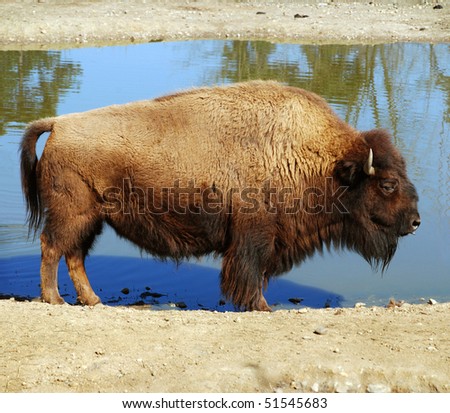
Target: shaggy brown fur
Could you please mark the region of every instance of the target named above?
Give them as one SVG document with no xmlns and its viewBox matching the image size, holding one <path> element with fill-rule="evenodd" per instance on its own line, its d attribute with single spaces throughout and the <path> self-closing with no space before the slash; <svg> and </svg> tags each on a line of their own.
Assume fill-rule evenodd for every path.
<svg viewBox="0 0 450 413">
<path fill-rule="evenodd" d="M 203 88 L 155 99 L 40 120 L 30 124 L 23 138 L 21 158 L 23 192 L 27 201 L 30 228 L 36 230 L 43 224 L 41 277 L 42 299 L 51 303 L 63 303 L 57 288 L 57 268 L 60 258 L 64 256 L 80 302 L 93 306 L 100 301 L 91 288 L 84 267 L 84 260 L 104 222 L 112 226 L 117 233 L 155 256 L 179 259 L 213 253 L 223 257 L 221 280 L 222 291 L 236 306 L 250 310 L 269 310 L 262 292 L 271 277 L 282 273 L 326 246 L 345 247 L 356 251 L 371 263 L 386 266 L 394 254 L 399 236 L 413 232 L 419 225 L 416 191 L 406 175 L 404 162 L 385 131 L 358 132 L 337 117 L 322 98 L 307 91 L 270 82 L 257 81 L 216 88 Z M 35 142 L 46 131 L 51 132 L 40 160 L 36 159 Z M 373 151 L 375 175 L 368 175 L 363 171 L 371 147 Z"/>
</svg>

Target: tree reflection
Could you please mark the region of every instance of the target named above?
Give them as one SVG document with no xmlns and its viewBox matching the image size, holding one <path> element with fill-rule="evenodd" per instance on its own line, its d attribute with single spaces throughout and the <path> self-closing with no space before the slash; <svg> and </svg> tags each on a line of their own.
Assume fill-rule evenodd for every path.
<svg viewBox="0 0 450 413">
<path fill-rule="evenodd" d="M 285 62 L 282 65 L 279 61 L 274 64 L 272 57 L 278 47 L 274 44 L 263 41 L 232 41 L 224 43 L 222 54 L 223 58 L 222 66 L 219 72 L 216 76 L 223 81 L 234 82 L 238 82 L 256 79 L 260 79 L 264 80 L 275 79 L 281 81 L 286 81 L 296 79 L 299 75 L 299 69 L 297 63 Z"/>
<path fill-rule="evenodd" d="M 0 56 L 0 94 L 2 98 L 0 102 L 0 135 L 5 134 L 6 127 L 12 124 L 19 123 L 21 128 L 26 123 L 34 119 L 56 115 L 57 105 L 61 97 L 69 90 L 75 90 L 78 86 L 82 69 L 79 64 L 64 59 L 61 51 L 1 51 Z"/>
</svg>

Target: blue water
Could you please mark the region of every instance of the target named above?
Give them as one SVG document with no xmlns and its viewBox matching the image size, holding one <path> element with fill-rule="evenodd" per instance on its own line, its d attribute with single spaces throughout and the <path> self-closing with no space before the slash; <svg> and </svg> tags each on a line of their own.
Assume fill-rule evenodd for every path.
<svg viewBox="0 0 450 413">
<path fill-rule="evenodd" d="M 21 195 L 17 149 L 26 123 L 37 118 L 81 111 L 107 105 L 154 97 L 182 89 L 254 79 L 274 79 L 311 90 L 325 97 L 341 117 L 359 129 L 383 127 L 391 131 L 408 164 L 408 173 L 419 191 L 422 225 L 416 235 L 403 238 L 392 263 L 384 274 L 373 271 L 364 260 L 354 253 L 334 252 L 315 257 L 284 276 L 271 282 L 266 294 L 269 304 L 279 304 L 275 308 L 293 307 L 288 298 L 302 298 L 301 306 L 350 306 L 359 301 L 382 306 L 392 297 L 410 302 L 432 297 L 439 301 L 450 301 L 450 216 L 449 212 L 450 106 L 450 44 L 393 44 L 370 46 L 321 46 L 239 41 L 189 41 L 114 47 L 76 49 L 60 51 L 0 51 L 0 229 L 0 296 L 33 297 L 39 295 L 39 242 L 27 239 L 24 202 Z M 87 262 L 88 274 L 96 291 L 104 301 L 113 304 L 147 303 L 156 308 L 168 308 L 169 303 L 184 302 L 188 308 L 232 309 L 220 302 L 219 279 L 220 262 L 207 257 L 199 262 L 193 261 L 177 267 L 173 264 L 157 262 L 150 257 L 141 258 L 140 253 L 133 245 L 116 237 L 112 230 L 106 230 L 98 241 Z M 67 301 L 74 302 L 76 297 L 65 267 L 62 263 L 60 287 Z M 42 150 L 45 139 L 37 147 Z M 120 292 L 128 287 L 128 295 Z"/>
</svg>

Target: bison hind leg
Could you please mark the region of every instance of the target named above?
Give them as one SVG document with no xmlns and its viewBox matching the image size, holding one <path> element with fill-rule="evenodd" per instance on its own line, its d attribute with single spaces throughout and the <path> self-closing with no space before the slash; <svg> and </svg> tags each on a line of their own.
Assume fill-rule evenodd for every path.
<svg viewBox="0 0 450 413">
<path fill-rule="evenodd" d="M 69 170 L 65 170 L 57 176 L 49 175 L 53 180 L 43 182 L 43 202 L 46 207 L 45 225 L 41 237 L 41 249 L 42 253 L 41 270 L 41 294 L 44 301 L 54 304 L 65 302 L 59 295 L 57 283 L 57 269 L 60 258 L 64 255 L 70 276 L 73 282 L 80 303 L 88 305 L 94 305 L 100 302 L 99 297 L 93 291 L 86 274 L 84 260 L 93 244 L 96 236 L 100 234 L 103 226 L 103 219 L 100 208 L 95 195 L 77 174 Z"/>
<path fill-rule="evenodd" d="M 100 302 L 100 298 L 95 294 L 88 280 L 85 268 L 84 262 L 89 250 L 92 246 L 96 236 L 101 232 L 102 226 L 102 222 L 84 222 L 81 229 L 79 225 L 75 225 L 70 219 L 62 222 L 59 220 L 57 228 L 48 221 L 41 235 L 41 251 L 42 255 L 41 264 L 41 297 L 43 301 L 52 304 L 63 304 L 64 300 L 60 295 L 58 289 L 58 265 L 61 258 L 64 255 L 69 274 L 76 290 L 78 303 L 92 306 Z M 81 224 L 79 216 L 76 223 Z"/>
<path fill-rule="evenodd" d="M 52 244 L 51 237 L 49 237 L 44 229 L 41 235 L 41 265 L 40 269 L 41 285 L 41 297 L 42 301 L 52 304 L 63 304 L 64 300 L 60 295 L 58 289 L 57 277 L 58 275 L 58 264 L 62 255 L 62 251 Z"/>
<path fill-rule="evenodd" d="M 75 287 L 77 294 L 77 301 L 81 304 L 91 306 L 93 306 L 101 302 L 100 298 L 94 293 L 87 276 L 84 264 L 85 255 L 79 250 L 65 254 L 65 258 L 69 273 Z"/>
<path fill-rule="evenodd" d="M 69 274 L 77 293 L 77 301 L 81 304 L 91 306 L 93 306 L 101 302 L 101 299 L 94 293 L 86 273 L 85 264 L 85 259 L 89 251 L 92 246 L 96 236 L 101 233 L 102 223 L 99 222 L 89 228 L 88 234 L 81 240 L 81 245 L 65 253 L 65 259 Z"/>
</svg>

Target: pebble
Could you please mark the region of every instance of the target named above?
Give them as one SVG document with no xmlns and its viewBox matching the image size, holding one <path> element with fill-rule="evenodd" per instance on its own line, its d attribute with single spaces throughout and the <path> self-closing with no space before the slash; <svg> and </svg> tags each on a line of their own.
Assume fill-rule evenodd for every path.
<svg viewBox="0 0 450 413">
<path fill-rule="evenodd" d="M 404 302 L 403 300 L 396 301 L 394 298 L 391 298 L 386 306 L 386 308 L 394 308 L 403 306 Z"/>
<path fill-rule="evenodd" d="M 321 326 L 317 327 L 314 331 L 314 334 L 320 335 L 324 335 L 328 333 L 328 329 L 327 328 L 323 326 Z"/>
<path fill-rule="evenodd" d="M 375 384 L 369 384 L 367 387 L 367 392 L 370 393 L 389 393 L 391 392 L 391 388 L 387 385 L 379 383 Z"/>
<path fill-rule="evenodd" d="M 426 302 L 431 305 L 436 305 L 438 302 L 432 298 L 431 298 Z"/>
<path fill-rule="evenodd" d="M 147 291 L 144 292 L 140 294 L 140 296 L 143 299 L 150 297 L 155 298 L 159 298 L 163 296 L 163 294 Z"/>
<path fill-rule="evenodd" d="M 180 302 L 176 302 L 175 304 L 177 308 L 184 309 L 188 308 L 187 307 L 187 304 L 181 301 Z"/>
<path fill-rule="evenodd" d="M 334 391 L 337 393 L 348 393 L 351 389 L 351 384 L 347 383 L 335 383 L 334 387 Z"/>
<path fill-rule="evenodd" d="M 299 384 L 298 386 L 297 382 L 293 381 L 290 384 L 290 388 L 295 389 L 293 390 L 298 390 L 299 388 Z"/>
<path fill-rule="evenodd" d="M 311 386 L 311 390 L 316 393 L 319 392 L 320 388 L 319 384 L 316 382 Z"/>
</svg>

